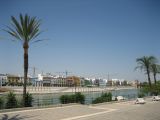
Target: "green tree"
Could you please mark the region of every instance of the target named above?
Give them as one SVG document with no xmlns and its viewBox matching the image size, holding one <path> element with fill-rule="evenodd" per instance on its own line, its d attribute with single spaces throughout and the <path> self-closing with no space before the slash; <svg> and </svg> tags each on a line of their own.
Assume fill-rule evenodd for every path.
<svg viewBox="0 0 160 120">
<path fill-rule="evenodd" d="M 147 74 L 149 85 L 151 88 L 151 81 L 150 77 L 151 67 L 152 64 L 156 63 L 157 59 L 153 56 L 144 56 L 140 58 L 135 59 L 137 60 L 136 61 L 138 65 L 136 68 L 136 69 L 139 68 L 139 69 L 144 71 L 145 73 L 146 74 Z"/>
<path fill-rule="evenodd" d="M 151 67 L 151 71 L 153 74 L 155 85 L 157 83 L 156 76 L 159 72 L 160 74 L 160 65 L 156 64 L 152 64 Z"/>
<path fill-rule="evenodd" d="M 87 80 L 84 80 L 84 85 L 86 85 L 84 86 L 91 85 L 91 81 Z"/>
<path fill-rule="evenodd" d="M 32 40 L 32 42 L 37 42 L 41 40 L 35 40 L 36 37 L 41 33 L 39 28 L 40 26 L 40 20 L 36 20 L 38 19 L 35 17 L 31 17 L 26 14 L 23 16 L 21 13 L 19 16 L 19 21 L 13 16 L 11 16 L 11 27 L 7 26 L 7 30 L 5 30 L 5 31 L 18 40 L 22 42 L 23 46 L 24 54 L 24 76 L 23 93 L 23 97 L 24 101 L 27 101 L 25 100 L 26 92 L 27 79 L 28 69 L 28 54 L 29 44 Z M 25 106 L 25 102 L 24 103 Z"/>
</svg>

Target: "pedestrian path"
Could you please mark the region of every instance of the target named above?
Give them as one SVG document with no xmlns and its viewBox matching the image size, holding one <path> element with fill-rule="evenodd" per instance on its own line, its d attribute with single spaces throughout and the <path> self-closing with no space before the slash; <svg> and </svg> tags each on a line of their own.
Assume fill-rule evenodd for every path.
<svg viewBox="0 0 160 120">
<path fill-rule="evenodd" d="M 116 119 L 123 120 L 135 120 L 135 119 L 132 119 L 134 115 L 134 113 L 138 115 L 139 116 L 136 116 L 136 120 L 143 120 L 141 119 L 150 120 L 153 114 L 153 118 L 152 120 L 157 120 L 156 118 L 160 117 L 160 113 L 159 109 L 160 105 L 160 102 L 154 102 L 149 99 L 147 99 L 147 103 L 144 105 L 136 105 L 132 103 L 135 101 L 131 101 L 116 103 L 110 103 L 112 104 L 106 103 L 95 105 L 81 105 L 77 104 L 68 106 L 60 107 L 45 108 L 37 109 L 31 109 L 27 110 L 17 111 L 8 112 L 0 113 L 0 120 L 6 120 L 10 119 L 17 120 L 23 119 L 24 120 L 96 120 L 100 119 L 109 120 L 118 120 Z"/>
</svg>

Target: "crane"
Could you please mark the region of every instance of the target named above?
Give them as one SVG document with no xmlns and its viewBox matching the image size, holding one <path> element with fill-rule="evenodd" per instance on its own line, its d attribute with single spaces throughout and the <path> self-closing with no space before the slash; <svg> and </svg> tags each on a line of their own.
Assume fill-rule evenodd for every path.
<svg viewBox="0 0 160 120">
<path fill-rule="evenodd" d="M 36 70 L 39 68 L 33 67 L 28 67 L 33 70 L 33 74 L 32 74 L 34 78 L 36 75 Z"/>
</svg>

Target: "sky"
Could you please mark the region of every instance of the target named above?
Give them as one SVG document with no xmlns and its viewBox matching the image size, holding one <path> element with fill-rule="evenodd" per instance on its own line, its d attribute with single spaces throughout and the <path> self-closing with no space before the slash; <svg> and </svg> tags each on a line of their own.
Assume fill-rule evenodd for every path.
<svg viewBox="0 0 160 120">
<path fill-rule="evenodd" d="M 6 29 L 6 25 L 10 26 L 11 20 L 10 16 L 14 16 L 18 19 L 19 13 L 35 16 L 43 21 L 39 29 L 44 32 L 36 39 L 45 39 L 44 41 L 30 45 L 29 50 L 29 67 L 30 65 L 29 74 L 33 73 L 32 67 L 36 67 L 36 73 L 48 73 L 57 74 L 57 72 L 63 72 L 66 70 L 70 72 L 70 75 L 78 75 L 86 77 L 98 77 L 107 78 L 109 73 L 110 78 L 116 78 L 129 80 L 133 80 L 137 79 L 141 81 L 147 80 L 143 72 L 134 70 L 137 65 L 136 62 L 136 58 L 153 55 L 160 60 L 160 0 L 42 0 L 1 0 L 0 5 L 0 73 L 23 74 L 23 51 L 22 44 L 18 41 L 11 41 L 14 39 L 2 30 Z"/>
</svg>

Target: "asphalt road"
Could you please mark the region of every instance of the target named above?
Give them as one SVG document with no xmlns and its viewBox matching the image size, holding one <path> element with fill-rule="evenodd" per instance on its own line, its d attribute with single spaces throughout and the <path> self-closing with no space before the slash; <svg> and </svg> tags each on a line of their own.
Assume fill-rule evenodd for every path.
<svg viewBox="0 0 160 120">
<path fill-rule="evenodd" d="M 109 104 L 101 104 L 93 106 L 81 105 L 74 105 L 63 107 L 50 108 L 38 109 L 34 109 L 19 111 L 14 111 L 10 112 L 0 113 L 0 120 L 160 120 L 160 101 L 154 102 L 153 103 L 150 99 L 146 99 L 147 103 L 143 105 L 135 105 L 133 101 L 117 103 Z"/>
</svg>

